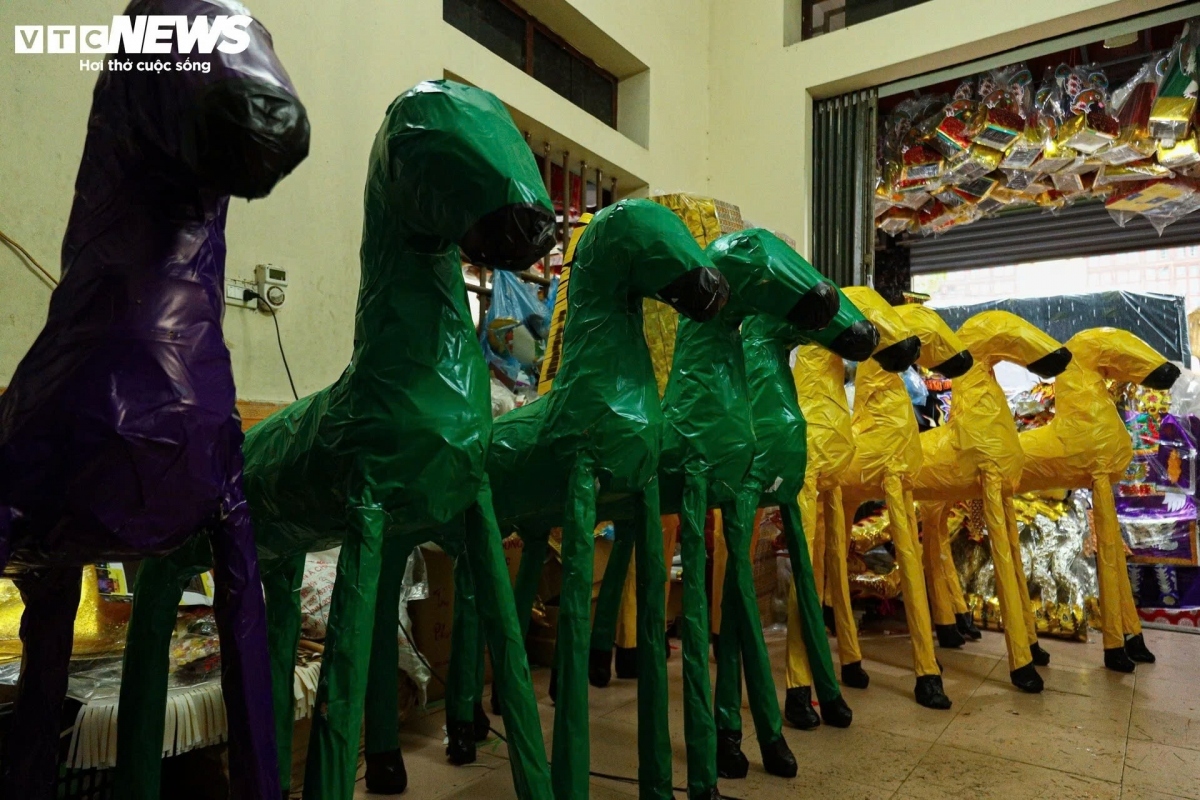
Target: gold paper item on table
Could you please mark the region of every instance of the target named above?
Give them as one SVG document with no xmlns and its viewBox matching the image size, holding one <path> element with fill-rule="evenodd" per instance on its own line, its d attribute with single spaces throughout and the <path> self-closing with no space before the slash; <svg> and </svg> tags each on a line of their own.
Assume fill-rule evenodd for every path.
<svg viewBox="0 0 1200 800">
<path fill-rule="evenodd" d="M 868 598 L 883 600 L 890 600 L 896 598 L 901 593 L 901 576 L 899 568 L 894 568 L 889 572 L 882 575 L 869 571 L 851 575 L 849 581 L 851 597 L 855 599 Z"/>
<path fill-rule="evenodd" d="M 74 656 L 92 656 L 123 651 L 125 643 L 126 630 L 131 611 L 131 603 L 103 599 L 99 590 L 96 567 L 89 565 L 84 567 L 80 603 L 75 619 L 72 652 Z M 22 647 L 19 636 L 20 622 L 24 607 L 19 591 L 11 580 L 0 578 L 0 659 L 21 657 Z"/>
<path fill-rule="evenodd" d="M 885 509 L 880 513 L 865 518 L 853 524 L 849 535 L 851 551 L 861 555 L 891 540 L 891 536 L 889 531 L 890 519 L 888 513 Z"/>
</svg>

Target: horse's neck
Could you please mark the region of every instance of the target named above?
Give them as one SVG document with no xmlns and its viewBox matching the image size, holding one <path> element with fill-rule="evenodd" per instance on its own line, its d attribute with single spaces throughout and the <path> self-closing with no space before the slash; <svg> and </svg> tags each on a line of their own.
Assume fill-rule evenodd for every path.
<svg viewBox="0 0 1200 800">
<path fill-rule="evenodd" d="M 719 415 L 734 413 L 749 415 L 749 390 L 746 378 L 741 336 L 739 330 L 740 319 L 726 318 L 722 315 L 711 321 L 702 323 L 684 318 L 680 320 L 677 331 L 671 373 L 662 402 L 664 412 L 670 420 L 681 414 L 691 415 L 704 410 Z"/>
<path fill-rule="evenodd" d="M 789 411 L 799 412 L 796 385 L 788 363 L 789 349 L 785 343 L 769 336 L 751 336 L 744 339 L 744 352 L 747 376 L 753 401 L 754 416 L 756 420 L 787 416 Z"/>
<path fill-rule="evenodd" d="M 1055 414 L 1056 418 L 1060 415 L 1072 416 L 1085 415 L 1089 417 L 1094 416 L 1093 411 L 1098 400 L 1110 405 L 1105 381 L 1098 372 L 1076 364 L 1070 364 L 1066 370 L 1055 379 Z"/>
<path fill-rule="evenodd" d="M 170 185 L 158 176 L 160 167 L 148 164 L 146 157 L 129 150 L 128 142 L 116 141 L 117 132 L 93 127 L 88 133 L 63 246 L 61 290 L 52 294 L 48 325 L 70 328 L 157 327 L 168 317 L 176 331 L 202 329 L 219 336 L 225 261 L 225 218 L 229 198 L 204 193 L 193 187 Z"/>
<path fill-rule="evenodd" d="M 994 415 L 1004 415 L 1011 420 L 1011 415 L 1004 392 L 995 378 L 992 365 L 977 362 L 965 375 L 954 379 L 949 425 L 974 424 L 979 420 L 983 409 L 994 409 Z"/>
<path fill-rule="evenodd" d="M 362 272 L 356 317 L 354 362 L 358 371 L 402 365 L 408 377 L 421 370 L 440 372 L 453 366 L 451 362 L 481 354 L 475 341 L 475 329 L 471 319 L 458 248 L 451 244 L 426 252 L 399 233 L 393 224 L 372 226 L 369 221 L 365 228 L 361 253 Z"/>
<path fill-rule="evenodd" d="M 600 264 L 590 268 L 577 266 L 572 268 L 567 297 L 568 309 L 564 326 L 561 366 L 555 377 L 554 387 L 570 387 L 587 393 L 588 386 L 598 382 L 604 386 L 620 386 L 629 382 L 651 385 L 657 397 L 657 385 L 643 330 L 642 300 L 628 295 L 628 290 L 618 285 Z M 603 364 L 604 370 L 597 370 L 597 364 Z"/>
</svg>

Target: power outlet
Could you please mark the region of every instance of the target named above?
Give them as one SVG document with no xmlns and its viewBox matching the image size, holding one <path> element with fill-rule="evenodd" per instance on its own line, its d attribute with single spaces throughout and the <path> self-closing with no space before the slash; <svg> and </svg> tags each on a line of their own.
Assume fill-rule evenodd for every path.
<svg viewBox="0 0 1200 800">
<path fill-rule="evenodd" d="M 253 298 L 248 300 L 244 299 L 246 290 L 257 292 L 256 282 L 248 280 L 228 279 L 225 282 L 225 303 L 226 307 L 258 309 L 258 300 Z"/>
</svg>

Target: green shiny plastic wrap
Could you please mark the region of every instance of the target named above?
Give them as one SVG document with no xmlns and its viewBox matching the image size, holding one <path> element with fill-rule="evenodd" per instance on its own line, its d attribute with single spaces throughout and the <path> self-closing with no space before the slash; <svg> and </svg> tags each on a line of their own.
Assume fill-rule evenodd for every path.
<svg viewBox="0 0 1200 800">
<path fill-rule="evenodd" d="M 350 800 L 353 790 L 367 681 L 396 680 L 396 670 L 369 669 L 374 631 L 397 630 L 395 601 L 376 606 L 379 583 L 401 580 L 404 561 L 413 547 L 430 539 L 469 561 L 480 617 L 506 701 L 504 711 L 517 796 L 544 800 L 553 796 L 537 710 L 485 469 L 491 430 L 489 377 L 468 308 L 461 259 L 496 269 L 525 269 L 553 247 L 554 214 L 534 159 L 503 105 L 490 93 L 448 81 L 432 81 L 409 90 L 390 104 L 371 153 L 364 203 L 361 280 L 352 361 L 336 383 L 280 411 L 251 430 L 246 439 L 246 484 L 267 597 L 276 705 L 279 750 L 282 778 L 290 769 L 291 698 L 298 611 L 294 601 L 296 566 L 304 553 L 341 545 L 306 770 L 305 797 L 320 800 Z M 161 580 L 153 598 L 137 588 L 138 605 L 173 608 L 182 587 L 176 580 Z M 385 729 L 369 724 L 371 746 L 390 742 Z M 156 571 L 173 578 L 181 571 L 171 555 Z M 137 723 L 162 729 L 162 706 Z M 400 573 L 381 575 L 386 552 L 388 565 L 400 564 Z M 142 632 L 136 608 L 129 641 Z M 386 687 L 372 687 L 372 697 L 387 697 Z"/>
<path fill-rule="evenodd" d="M 755 497 L 745 490 L 757 448 L 740 331 L 743 319 L 759 312 L 784 320 L 792 319 L 813 328 L 825 325 L 838 307 L 838 293 L 816 270 L 768 230 L 754 229 L 723 235 L 706 249 L 731 286 L 730 301 L 716 318 L 706 324 L 684 319 L 679 323 L 671 373 L 662 404 L 668 427 L 660 467 L 664 511 L 681 514 L 680 544 L 683 558 L 683 668 L 689 797 L 707 797 L 716 783 L 716 730 L 711 710 L 708 665 L 708 602 L 705 589 L 705 517 L 708 507 L 720 508 L 736 529 L 750 530 L 743 517 L 755 511 L 739 496 Z M 729 600 L 746 617 L 749 636 L 742 644 L 747 660 L 747 677 L 760 740 L 768 745 L 782 736 L 779 708 L 752 587 L 749 596 L 739 592 Z M 607 578 L 618 584 L 619 573 Z"/>
<path fill-rule="evenodd" d="M 807 455 L 807 431 L 789 361 L 790 351 L 802 344 L 819 344 L 852 361 L 869 357 L 878 342 L 878 333 L 841 291 L 837 316 L 827 327 L 812 334 L 765 314 L 748 317 L 742 328 L 747 377 L 752 397 L 753 419 L 757 445 L 748 491 L 757 495 L 747 506 L 778 505 L 792 565 L 806 648 L 814 679 L 814 689 L 824 711 L 828 703 L 831 709 L 845 706 L 835 674 L 797 501 L 804 480 Z M 733 730 L 740 729 L 741 677 L 735 670 L 737 660 L 727 653 L 719 654 L 715 704 L 719 728 Z M 728 617 L 722 613 L 721 648 L 725 650 L 746 640 L 745 613 Z M 744 569 L 727 569 L 723 603 L 728 605 L 730 593 L 745 592 Z M 746 528 L 744 547 L 749 548 L 750 531 Z M 735 554 L 730 542 L 731 563 Z"/>
<path fill-rule="evenodd" d="M 692 320 L 708 320 L 720 313 L 730 289 L 679 219 L 668 209 L 646 200 L 624 200 L 599 212 L 581 235 L 572 265 L 561 362 L 549 393 L 496 421 L 487 469 L 495 490 L 497 514 L 507 530 L 515 527 L 527 541 L 516 590 L 522 604 L 531 601 L 550 527 L 561 524 L 563 572 L 556 661 L 559 674 L 552 770 L 555 795 L 561 799 L 587 796 L 590 753 L 588 737 L 587 677 L 593 554 L 592 534 L 599 504 L 619 506 L 637 544 L 639 610 L 639 781 L 642 797 L 669 798 L 672 793 L 664 641 L 665 586 L 659 577 L 663 559 L 657 472 L 665 427 L 653 368 L 643 332 L 642 298 L 658 298 Z M 455 658 L 466 645 L 456 635 Z"/>
</svg>

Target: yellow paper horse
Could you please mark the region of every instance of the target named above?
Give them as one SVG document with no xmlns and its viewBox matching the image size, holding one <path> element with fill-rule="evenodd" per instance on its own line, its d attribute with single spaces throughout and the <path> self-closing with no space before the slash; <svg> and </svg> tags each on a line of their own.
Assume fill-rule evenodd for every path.
<svg viewBox="0 0 1200 800">
<path fill-rule="evenodd" d="M 944 693 L 940 670 L 933 652 L 932 632 L 912 492 L 913 484 L 924 460 L 915 410 L 902 378 L 868 362 L 858 367 L 855 384 L 855 402 L 851 432 L 854 444 L 854 457 L 838 480 L 836 503 L 825 502 L 826 531 L 830 532 L 825 553 L 826 585 L 837 621 L 840 649 L 846 639 L 853 639 L 853 648 L 858 649 L 851 611 L 847 567 L 846 521 L 864 500 L 881 498 L 887 501 L 892 539 L 900 572 L 917 678 L 914 695 L 920 706 L 945 710 L 952 705 Z M 972 365 L 972 358 L 960 339 L 933 310 L 920 306 L 900 306 L 895 311 L 908 332 L 921 339 L 920 365 L 953 378 L 964 374 Z"/>
<path fill-rule="evenodd" d="M 836 550 L 846 538 L 838 479 L 855 455 L 851 428 L 851 414 L 845 389 L 845 361 L 826 349 L 813 344 L 797 348 L 793 368 L 799 404 L 807 425 L 808 458 L 804 486 L 798 498 L 803 528 L 807 532 L 815 583 L 825 606 L 832 603 L 826 589 L 829 574 L 837 573 L 827 569 L 823 555 L 827 547 Z M 785 716 L 793 726 L 807 730 L 821 723 L 811 704 L 811 676 L 803 643 L 794 589 L 788 599 L 788 656 Z M 905 357 L 916 351 L 915 343 L 907 347 L 887 350 L 911 336 L 895 310 L 878 293 L 864 287 L 849 287 L 843 290 L 881 333 L 876 353 L 905 351 Z M 870 676 L 863 670 L 852 614 L 839 613 L 836 619 L 842 685 L 866 689 Z M 822 528 L 818 508 L 824 506 L 824 522 L 828 529 Z M 887 365 L 904 370 L 909 364 L 896 364 Z M 836 504 L 837 514 L 829 513 Z"/>
<path fill-rule="evenodd" d="M 950 415 L 946 425 L 921 433 L 922 463 L 914 483 L 913 496 L 919 500 L 950 501 L 982 497 L 1005 633 L 1012 684 L 1027 692 L 1040 692 L 1044 684 L 1033 663 L 1048 664 L 1050 655 L 1038 646 L 1033 614 L 1023 573 L 1012 496 L 1019 483 L 1025 460 L 1011 411 L 993 370 L 1000 361 L 1014 362 L 1043 377 L 1055 377 L 1070 364 L 1071 351 L 1033 325 L 1008 312 L 992 310 L 970 317 L 956 333 L 975 360 L 973 367 L 954 381 Z M 948 557 L 944 520 L 948 509 L 944 503 L 930 506 L 924 537 L 929 562 L 945 564 Z"/>
<path fill-rule="evenodd" d="M 1020 433 L 1019 440 L 1025 456 L 1018 492 L 1086 488 L 1093 492 L 1094 526 L 1097 542 L 1097 566 L 1106 668 L 1121 672 L 1132 672 L 1136 662 L 1154 662 L 1154 656 L 1146 647 L 1134 603 L 1111 485 L 1121 479 L 1133 457 L 1131 438 L 1106 386 L 1106 381 L 1133 382 L 1158 390 L 1169 389 L 1181 371 L 1143 341 L 1127 331 L 1108 327 L 1085 330 L 1074 335 L 1066 344 L 1075 358 L 1055 381 L 1055 417 L 1045 426 Z M 961 593 L 957 572 L 952 567 L 932 575 L 935 613 L 944 619 Z"/>
</svg>

